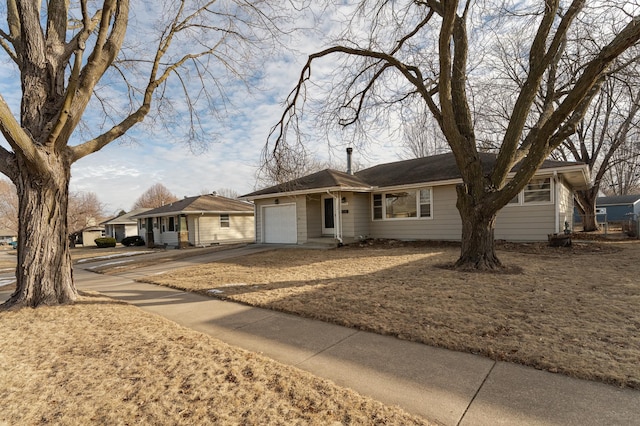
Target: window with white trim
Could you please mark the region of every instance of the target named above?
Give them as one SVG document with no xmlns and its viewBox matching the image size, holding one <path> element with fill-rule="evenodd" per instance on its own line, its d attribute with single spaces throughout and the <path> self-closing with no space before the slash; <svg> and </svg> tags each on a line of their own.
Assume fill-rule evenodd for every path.
<svg viewBox="0 0 640 426">
<path fill-rule="evenodd" d="M 413 219 L 424 218 L 430 218 L 432 215 L 432 191 L 430 187 L 423 189 L 397 191 L 372 195 L 372 214 L 373 220 Z"/>
<path fill-rule="evenodd" d="M 549 177 L 545 178 L 533 178 L 526 187 L 511 200 L 507 205 L 541 204 L 548 204 L 553 201 L 552 194 L 552 179 Z"/>
<path fill-rule="evenodd" d="M 382 195 L 383 194 L 374 194 L 373 197 L 373 219 L 376 220 L 381 220 L 383 217 Z"/>
<path fill-rule="evenodd" d="M 419 192 L 419 205 L 420 217 L 431 217 L 431 189 L 421 189 Z"/>
<path fill-rule="evenodd" d="M 546 203 L 551 202 L 551 177 L 541 178 L 532 179 L 527 186 L 523 189 L 523 203 Z"/>
<path fill-rule="evenodd" d="M 416 191 L 398 191 L 400 192 L 386 193 L 385 196 L 385 216 L 387 219 L 408 218 L 417 217 L 417 212 Z"/>
<path fill-rule="evenodd" d="M 168 219 L 168 230 L 169 232 L 173 232 L 177 231 L 175 224 L 175 217 L 171 216 Z"/>
<path fill-rule="evenodd" d="M 229 228 L 230 226 L 230 219 L 229 214 L 221 214 L 220 217 L 220 227 L 223 228 Z"/>
</svg>

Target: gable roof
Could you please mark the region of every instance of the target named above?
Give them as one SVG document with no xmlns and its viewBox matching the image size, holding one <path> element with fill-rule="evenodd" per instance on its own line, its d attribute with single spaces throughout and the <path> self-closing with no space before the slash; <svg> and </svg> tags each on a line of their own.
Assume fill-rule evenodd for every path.
<svg viewBox="0 0 640 426">
<path fill-rule="evenodd" d="M 631 194 L 629 195 L 612 196 L 604 197 L 598 197 L 596 201 L 597 206 L 616 205 L 631 205 L 636 203 L 640 201 L 640 194 Z"/>
<path fill-rule="evenodd" d="M 352 175 L 347 173 L 331 169 L 326 169 L 282 184 L 276 185 L 260 190 L 248 194 L 242 197 L 255 196 L 278 193 L 323 189 L 329 190 L 346 189 L 352 189 L 367 190 L 371 189 L 371 185 L 367 184 L 356 175 Z"/>
<path fill-rule="evenodd" d="M 119 216 L 100 223 L 100 225 L 119 225 L 136 224 L 136 219 L 132 217 L 152 209 L 148 208 L 138 208 Z"/>
<path fill-rule="evenodd" d="M 166 216 L 182 214 L 219 213 L 225 214 L 236 213 L 253 213 L 254 209 L 253 204 L 248 202 L 211 194 L 189 197 L 174 202 L 136 215 L 136 219 L 145 217 Z"/>
<path fill-rule="evenodd" d="M 334 170 L 328 169 L 284 183 L 250 193 L 240 197 L 251 199 L 282 193 L 305 193 L 329 190 L 343 190 L 370 191 L 376 188 L 380 188 L 425 183 L 446 182 L 461 179 L 461 175 L 457 166 L 453 152 L 437 155 L 382 164 L 362 170 L 352 175 Z M 540 170 L 548 169 L 575 168 L 577 173 L 570 178 L 575 186 L 582 181 L 587 180 L 587 169 L 583 163 L 545 160 Z M 484 168 L 487 173 L 495 164 L 498 155 L 490 153 L 479 153 Z M 518 171 L 519 165 L 515 165 L 511 172 Z"/>
</svg>

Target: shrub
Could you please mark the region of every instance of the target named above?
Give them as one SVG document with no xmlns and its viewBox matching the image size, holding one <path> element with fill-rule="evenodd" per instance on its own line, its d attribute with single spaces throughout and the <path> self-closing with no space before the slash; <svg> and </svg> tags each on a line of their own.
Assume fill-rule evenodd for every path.
<svg viewBox="0 0 640 426">
<path fill-rule="evenodd" d="M 105 248 L 114 247 L 116 246 L 116 242 L 115 238 L 109 237 L 103 237 L 99 238 L 96 238 L 94 241 L 98 248 Z"/>
<path fill-rule="evenodd" d="M 130 236 L 122 239 L 121 244 L 128 247 L 131 246 L 144 246 L 145 242 L 143 238 L 139 236 Z"/>
</svg>

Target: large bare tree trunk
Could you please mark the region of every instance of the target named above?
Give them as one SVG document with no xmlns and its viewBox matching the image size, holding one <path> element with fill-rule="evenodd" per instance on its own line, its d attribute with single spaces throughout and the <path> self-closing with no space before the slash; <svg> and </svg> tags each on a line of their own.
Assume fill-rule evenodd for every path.
<svg viewBox="0 0 640 426">
<path fill-rule="evenodd" d="M 461 254 L 455 265 L 456 269 L 489 270 L 493 270 L 501 267 L 502 265 L 495 252 L 495 244 L 494 235 L 495 223 L 498 209 L 493 208 L 490 204 L 484 203 L 474 202 L 472 198 L 466 194 L 461 194 L 464 190 L 458 187 L 458 196 L 457 207 L 461 216 L 462 226 Z"/>
<path fill-rule="evenodd" d="M 45 177 L 23 164 L 16 182 L 19 201 L 19 225 L 17 266 L 16 270 L 17 286 L 16 290 L 2 308 L 10 308 L 14 307 L 63 304 L 73 302 L 77 296 L 77 291 L 73 282 L 67 227 L 68 189 L 70 177 L 70 165 L 50 155 L 49 172 Z"/>
<path fill-rule="evenodd" d="M 583 231 L 586 232 L 597 231 L 599 228 L 596 215 L 597 188 L 593 187 L 589 189 L 577 191 L 575 195 L 582 218 Z"/>
</svg>

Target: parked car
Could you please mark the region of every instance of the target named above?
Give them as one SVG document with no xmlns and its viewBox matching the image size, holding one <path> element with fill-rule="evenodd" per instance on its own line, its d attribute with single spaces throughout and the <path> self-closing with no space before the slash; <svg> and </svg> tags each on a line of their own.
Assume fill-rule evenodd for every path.
<svg viewBox="0 0 640 426">
<path fill-rule="evenodd" d="M 145 242 L 143 238 L 139 236 L 129 236 L 131 237 L 126 237 L 122 239 L 121 244 L 128 247 L 131 246 L 144 246 Z"/>
<path fill-rule="evenodd" d="M 18 243 L 17 241 L 12 241 L 8 243 L 13 249 L 17 249 Z"/>
</svg>

